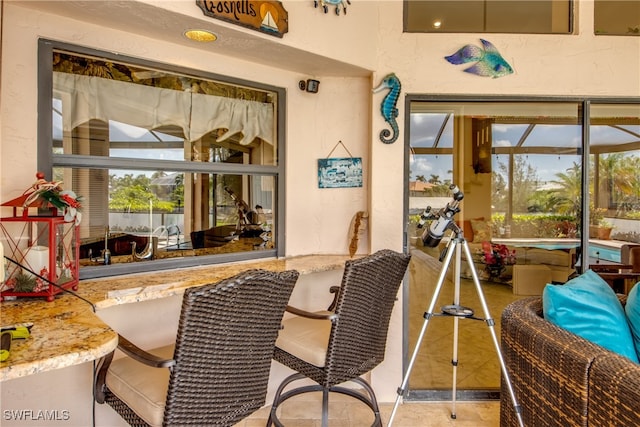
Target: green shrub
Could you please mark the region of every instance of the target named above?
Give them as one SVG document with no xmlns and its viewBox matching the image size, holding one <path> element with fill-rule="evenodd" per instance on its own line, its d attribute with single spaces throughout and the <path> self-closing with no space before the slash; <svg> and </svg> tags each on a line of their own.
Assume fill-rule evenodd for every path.
<svg viewBox="0 0 640 427">
<path fill-rule="evenodd" d="M 511 231 L 510 236 L 513 238 L 551 238 L 574 237 L 577 229 L 577 221 L 575 217 L 567 215 L 521 214 L 514 214 L 510 224 Z M 501 213 L 492 214 L 492 222 L 493 234 L 496 236 L 500 235 L 499 228 L 506 226 L 505 219 L 505 214 Z"/>
</svg>

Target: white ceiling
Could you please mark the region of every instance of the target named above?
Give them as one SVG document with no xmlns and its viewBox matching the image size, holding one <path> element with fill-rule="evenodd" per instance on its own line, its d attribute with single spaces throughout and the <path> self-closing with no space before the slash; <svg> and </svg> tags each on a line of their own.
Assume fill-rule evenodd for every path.
<svg viewBox="0 0 640 427">
<path fill-rule="evenodd" d="M 363 77 L 372 74 L 369 70 L 282 44 L 281 39 L 251 30 L 241 29 L 232 25 L 206 17 L 199 18 L 181 14 L 145 3 L 130 0 L 52 1 L 18 1 L 22 6 L 60 15 L 74 19 L 128 32 L 132 32 L 148 37 L 190 47 L 194 47 L 241 59 L 315 76 Z M 182 34 L 188 28 L 209 29 L 218 35 L 218 40 L 213 43 L 199 43 L 186 39 Z M 166 2 L 166 6 L 175 6 L 176 2 Z M 195 9 L 200 13 L 195 1 L 191 0 Z"/>
</svg>

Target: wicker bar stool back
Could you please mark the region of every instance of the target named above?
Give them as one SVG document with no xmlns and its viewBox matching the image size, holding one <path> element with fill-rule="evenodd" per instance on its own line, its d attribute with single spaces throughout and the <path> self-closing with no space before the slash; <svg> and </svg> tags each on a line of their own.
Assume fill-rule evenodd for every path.
<svg viewBox="0 0 640 427">
<path fill-rule="evenodd" d="M 108 402 L 131 426 L 185 425 L 202 426 L 233 426 L 264 405 L 275 342 L 285 309 L 298 276 L 297 271 L 271 272 L 260 270 L 250 270 L 220 282 L 187 289 L 184 294 L 175 345 L 144 352 L 121 336 L 118 347 L 128 356 L 112 362 L 113 352 L 103 359 L 97 374 L 95 395 L 98 403 Z"/>
<path fill-rule="evenodd" d="M 322 426 L 328 426 L 328 397 L 330 392 L 345 394 L 360 400 L 371 408 L 374 414 L 373 425 L 381 426 L 380 414 L 373 389 L 361 376 L 367 373 L 383 361 L 390 318 L 397 294 L 410 260 L 410 256 L 389 250 L 382 250 L 366 257 L 346 262 L 341 285 L 336 296 L 335 311 L 309 312 L 287 306 L 287 311 L 297 315 L 284 321 L 276 345 L 274 359 L 297 372 L 283 380 L 276 393 L 267 425 L 283 426 L 277 415 L 277 408 L 289 398 L 302 393 L 314 391 L 322 391 Z M 291 382 L 310 377 L 316 384 L 302 386 L 284 391 Z M 348 381 L 355 382 L 359 387 L 346 387 L 338 385 Z"/>
</svg>

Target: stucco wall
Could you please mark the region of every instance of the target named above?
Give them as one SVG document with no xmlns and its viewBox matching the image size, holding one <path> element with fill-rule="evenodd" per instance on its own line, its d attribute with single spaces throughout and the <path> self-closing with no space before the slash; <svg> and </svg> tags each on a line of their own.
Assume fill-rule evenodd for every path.
<svg viewBox="0 0 640 427">
<path fill-rule="evenodd" d="M 368 169 L 367 161 L 369 132 L 370 82 L 368 77 L 322 77 L 319 94 L 311 94 L 298 90 L 298 81 L 309 76 L 279 68 L 270 67 L 132 34 L 15 6 L 10 2 L 5 4 L 3 29 L 1 114 L 2 166 L 0 200 L 4 201 L 18 196 L 35 180 L 36 158 L 37 40 L 42 37 L 143 58 L 236 77 L 287 88 L 287 126 L 284 130 L 287 138 L 287 195 L 286 254 L 291 255 L 314 253 L 347 253 L 347 233 L 352 216 L 358 211 L 367 209 L 368 180 L 361 188 L 339 190 L 331 189 L 319 190 L 317 182 L 317 159 L 327 157 L 337 142 L 341 139 L 352 155 L 363 158 L 365 173 Z M 349 156 L 340 148 L 334 152 L 334 156 Z M 362 245 L 359 252 L 368 252 L 368 246 Z"/>
<path fill-rule="evenodd" d="M 430 34 L 402 33 L 402 9 L 397 2 L 378 2 L 380 10 L 378 61 L 377 70 L 391 68 L 401 77 L 405 93 L 456 94 L 537 95 L 554 96 L 588 95 L 593 96 L 639 96 L 640 90 L 640 37 L 594 36 L 593 31 L 593 1 L 577 0 L 576 35 L 494 34 Z M 479 37 L 491 41 L 515 70 L 515 74 L 497 79 L 485 78 L 462 72 L 463 66 L 453 66 L 442 58 L 469 43 L 479 45 Z"/>
</svg>

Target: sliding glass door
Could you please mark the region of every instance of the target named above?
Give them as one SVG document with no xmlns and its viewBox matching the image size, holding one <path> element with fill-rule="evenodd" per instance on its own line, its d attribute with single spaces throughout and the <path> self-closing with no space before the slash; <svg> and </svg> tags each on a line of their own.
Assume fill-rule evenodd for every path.
<svg viewBox="0 0 640 427">
<path fill-rule="evenodd" d="M 411 355 L 442 268 L 441 258 L 451 235 L 448 231 L 435 246 L 425 243 L 425 232 L 432 225 L 420 217 L 426 210 L 437 216 L 453 200 L 450 187 L 454 183 L 464 196 L 454 220 L 470 247 L 471 259 L 462 256 L 459 269 L 452 263 L 435 306 L 436 312 L 459 296 L 461 304 L 476 309 L 476 316 L 482 317 L 481 304 L 472 282 L 472 269 L 477 272 L 498 333 L 500 315 L 504 307 L 514 299 L 541 294 L 546 283 L 564 283 L 600 257 L 613 256 L 616 262 L 624 261 L 624 247 L 640 243 L 639 193 L 640 129 L 640 105 L 636 100 L 626 103 L 597 103 L 586 100 L 521 100 L 444 98 L 414 96 L 407 99 L 408 122 L 406 190 L 407 240 L 414 264 L 409 280 L 406 316 L 406 351 Z M 451 318 L 435 316 L 431 319 L 410 378 L 408 398 L 450 399 L 452 386 L 452 351 L 458 339 L 457 387 L 462 398 L 492 398 L 499 391 L 500 365 L 485 322 L 463 321 L 457 334 Z M 590 234 L 596 224 L 613 226 L 608 236 Z M 455 276 L 461 278 L 458 292 L 453 285 Z"/>
</svg>

